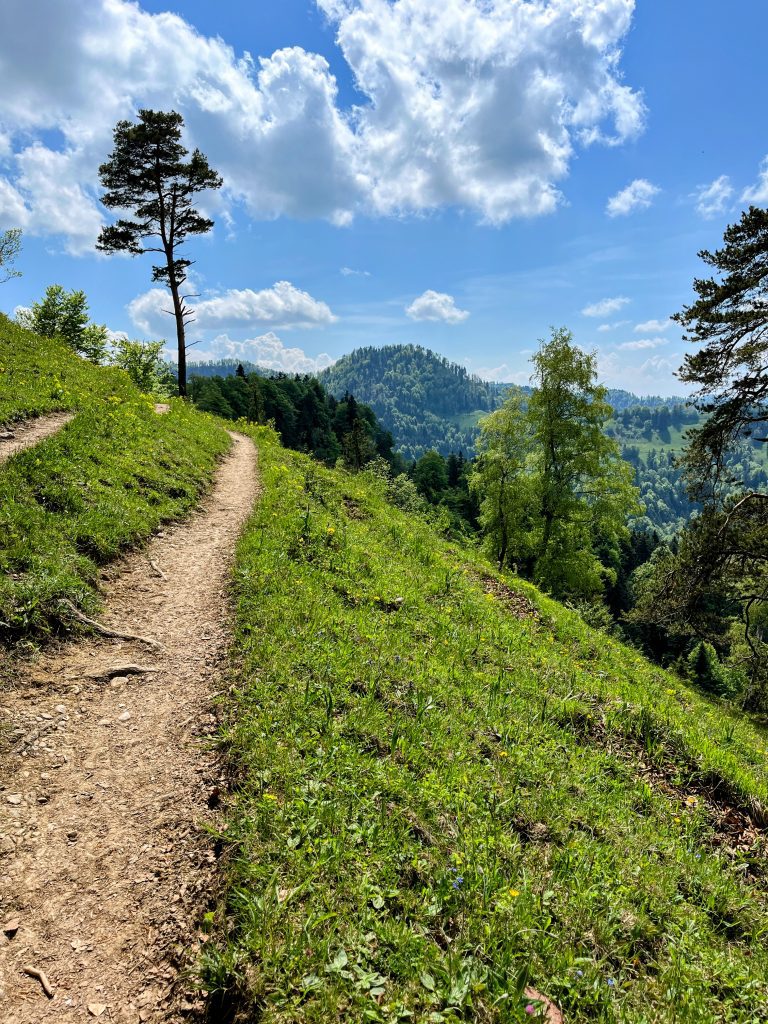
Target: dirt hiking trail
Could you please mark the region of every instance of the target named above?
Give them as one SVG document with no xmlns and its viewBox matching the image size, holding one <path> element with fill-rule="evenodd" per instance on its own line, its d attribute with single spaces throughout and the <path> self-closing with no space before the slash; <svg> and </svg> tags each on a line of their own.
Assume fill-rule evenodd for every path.
<svg viewBox="0 0 768 1024">
<path fill-rule="evenodd" d="M 13 455 L 31 446 L 56 433 L 73 419 L 74 413 L 59 412 L 24 421 L 15 425 L 0 426 L 0 465 Z"/>
<path fill-rule="evenodd" d="M 162 649 L 124 640 L 85 638 L 44 653 L 0 683 L 0 770 L 0 1019 L 6 1024 L 43 1024 L 47 1022 L 181 1022 L 201 1008 L 184 973 L 200 947 L 194 924 L 206 909 L 215 866 L 214 845 L 201 826 L 213 819 L 220 771 L 206 741 L 216 727 L 212 707 L 229 641 L 227 587 L 235 543 L 257 495 L 256 450 L 250 439 L 233 434 L 233 448 L 219 469 L 214 489 L 192 519 L 161 531 L 144 551 L 133 553 L 105 575 L 106 609 L 99 620 L 113 629 L 155 639 Z"/>
</svg>

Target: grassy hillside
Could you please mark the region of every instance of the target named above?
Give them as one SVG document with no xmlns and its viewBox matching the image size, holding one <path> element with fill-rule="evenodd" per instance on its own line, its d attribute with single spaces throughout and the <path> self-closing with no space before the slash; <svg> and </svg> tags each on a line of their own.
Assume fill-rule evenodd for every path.
<svg viewBox="0 0 768 1024">
<path fill-rule="evenodd" d="M 257 429 L 264 493 L 238 549 L 236 675 L 224 738 L 232 760 L 236 793 L 226 829 L 230 865 L 222 905 L 207 921 L 214 934 L 204 964 L 205 984 L 214 994 L 216 1020 L 227 1011 L 268 1024 L 380 1021 L 530 1021 L 528 984 L 556 1000 L 570 1022 L 753 1022 L 768 1018 L 768 893 L 764 873 L 768 788 L 767 733 L 730 710 L 714 705 L 533 590 L 495 575 L 479 556 L 443 540 L 428 525 L 388 507 L 376 481 L 328 470 L 281 448 L 270 431 Z"/>
<path fill-rule="evenodd" d="M 0 468 L 0 639 L 7 640 L 55 629 L 63 613 L 59 602 L 63 597 L 89 610 L 98 606 L 97 583 L 99 566 L 149 535 L 160 522 L 179 517 L 191 508 L 211 479 L 218 458 L 229 444 L 226 433 L 210 418 L 174 401 L 167 416 L 157 416 L 151 399 L 140 394 L 122 371 L 98 368 L 82 360 L 58 342 L 41 339 L 0 317 L 0 423 L 55 410 L 72 409 L 77 415 L 60 433 L 11 459 Z"/>
</svg>

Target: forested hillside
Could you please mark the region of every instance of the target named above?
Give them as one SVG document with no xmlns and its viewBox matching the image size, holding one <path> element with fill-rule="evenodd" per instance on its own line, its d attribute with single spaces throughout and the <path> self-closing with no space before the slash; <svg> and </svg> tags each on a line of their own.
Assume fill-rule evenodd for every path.
<svg viewBox="0 0 768 1024">
<path fill-rule="evenodd" d="M 460 451 L 472 453 L 477 433 L 477 420 L 484 414 L 498 407 L 508 386 L 483 381 L 472 375 L 463 367 L 417 345 L 392 345 L 379 348 L 371 347 L 358 348 L 321 373 L 320 379 L 332 394 L 340 398 L 347 390 L 371 406 L 386 428 L 393 434 L 398 450 L 408 458 L 417 458 L 427 450 L 434 449 L 445 455 Z"/>
<path fill-rule="evenodd" d="M 499 407 L 511 387 L 527 395 L 530 387 L 485 381 L 469 373 L 466 368 L 418 345 L 391 345 L 378 348 L 366 347 L 355 349 L 318 376 L 332 394 L 339 398 L 348 390 L 373 408 L 385 428 L 394 435 L 396 449 L 408 458 L 416 459 L 431 449 L 444 455 L 461 452 L 470 458 L 474 453 L 479 431 L 478 424 L 482 416 Z M 626 391 L 609 390 L 609 400 L 616 411 L 642 404 L 650 409 L 671 404 L 669 400 L 654 396 L 642 399 Z M 211 368 L 204 366 L 201 372 L 208 374 Z"/>
<path fill-rule="evenodd" d="M 690 499 L 686 489 L 680 459 L 686 443 L 686 431 L 703 426 L 706 417 L 693 407 L 679 402 L 650 406 L 644 403 L 625 407 L 620 413 L 614 402 L 615 392 L 608 392 L 615 414 L 606 426 L 606 433 L 617 440 L 621 447 L 623 456 L 636 469 L 636 480 L 645 508 L 645 515 L 635 522 L 636 527 L 656 531 L 662 538 L 670 539 L 687 524 L 692 514 L 700 508 L 700 504 Z M 744 438 L 727 456 L 727 476 L 742 483 L 749 490 L 763 490 L 768 482 L 765 446 L 758 440 Z"/>
<path fill-rule="evenodd" d="M 337 401 L 314 376 L 246 372 L 242 364 L 238 364 L 236 372 L 227 376 L 190 376 L 189 396 L 198 408 L 230 420 L 244 419 L 254 423 L 272 423 L 279 432 L 284 446 L 309 452 L 322 461 L 332 465 L 342 457 L 351 468 L 360 468 L 375 457 L 381 458 L 392 468 L 401 468 L 402 457 L 393 453 L 393 436 L 383 428 L 372 409 L 347 392 Z"/>
</svg>

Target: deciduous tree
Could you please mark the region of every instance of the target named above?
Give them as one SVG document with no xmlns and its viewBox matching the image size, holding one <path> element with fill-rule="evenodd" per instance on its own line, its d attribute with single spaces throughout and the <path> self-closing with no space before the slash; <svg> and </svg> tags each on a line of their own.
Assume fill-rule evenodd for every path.
<svg viewBox="0 0 768 1024">
<path fill-rule="evenodd" d="M 33 303 L 30 309 L 20 311 L 17 315 L 17 322 L 43 337 L 63 339 L 74 351 L 95 363 L 99 363 L 105 356 L 107 344 L 107 329 L 105 325 L 98 325 L 89 321 L 87 298 L 82 290 L 65 290 L 60 284 L 48 286 L 42 301 Z"/>
<path fill-rule="evenodd" d="M 22 234 L 21 229 L 12 228 L 0 232 L 0 284 L 12 279 L 22 275 L 13 265 L 21 250 L 21 242 Z"/>
<path fill-rule="evenodd" d="M 112 364 L 126 371 L 137 388 L 147 394 L 152 394 L 158 397 L 167 397 L 175 388 L 175 381 L 168 365 L 161 357 L 164 341 L 147 342 L 120 338 L 115 343 L 111 358 Z"/>
<path fill-rule="evenodd" d="M 492 539 L 499 565 L 516 563 L 528 568 L 533 578 L 557 596 L 591 598 L 601 594 L 605 580 L 616 575 L 597 554 L 598 541 L 603 552 L 615 548 L 628 533 L 627 518 L 642 511 L 634 485 L 632 468 L 622 460 L 618 444 L 603 431 L 612 412 L 605 388 L 597 384 L 595 357 L 575 347 L 571 333 L 564 328 L 555 330 L 534 357 L 534 389 L 525 406 L 520 396 L 513 394 L 503 409 L 483 421 L 482 453 L 474 486 L 482 493 L 481 522 Z"/>
</svg>

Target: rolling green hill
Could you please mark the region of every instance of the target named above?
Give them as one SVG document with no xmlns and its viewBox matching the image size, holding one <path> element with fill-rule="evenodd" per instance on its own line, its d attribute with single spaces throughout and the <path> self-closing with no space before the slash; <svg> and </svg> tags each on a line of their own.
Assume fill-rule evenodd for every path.
<svg viewBox="0 0 768 1024">
<path fill-rule="evenodd" d="M 319 375 L 328 390 L 339 399 L 347 390 L 372 407 L 386 429 L 392 433 L 399 451 L 409 458 L 417 458 L 431 448 L 445 455 L 462 450 L 467 457 L 473 456 L 480 418 L 502 404 L 506 391 L 515 385 L 485 381 L 468 373 L 465 368 L 417 345 L 392 345 L 379 348 L 359 348 L 344 356 Z M 609 392 L 609 398 L 617 412 L 641 404 L 651 410 L 678 402 L 654 396 L 642 399 L 625 391 L 615 390 Z"/>
<path fill-rule="evenodd" d="M 239 545 L 236 575 L 237 627 L 233 689 L 222 739 L 229 751 L 236 791 L 225 832 L 229 866 L 223 899 L 208 921 L 215 935 L 203 962 L 204 986 L 214 994 L 213 1015 L 266 1024 L 379 1021 L 511 1022 L 531 1019 L 529 986 L 555 1000 L 569 1022 L 753 1022 L 768 1016 L 768 897 L 763 870 L 768 808 L 767 732 L 736 712 L 708 700 L 516 579 L 499 577 L 473 550 L 445 540 L 426 522 L 392 508 L 375 477 L 329 470 L 282 448 L 268 428 L 256 428 L 264 495 Z"/>
</svg>

